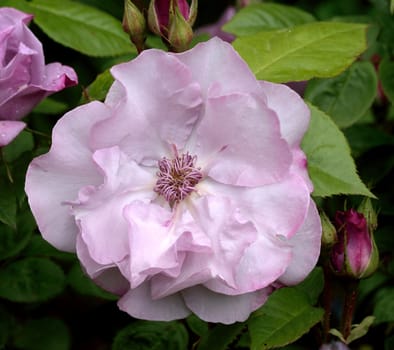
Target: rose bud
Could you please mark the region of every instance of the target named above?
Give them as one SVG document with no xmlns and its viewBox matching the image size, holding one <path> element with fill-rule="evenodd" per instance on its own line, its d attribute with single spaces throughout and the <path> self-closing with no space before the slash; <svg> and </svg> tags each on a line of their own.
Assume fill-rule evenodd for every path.
<svg viewBox="0 0 394 350">
<path fill-rule="evenodd" d="M 331 266 L 335 274 L 345 277 L 359 279 L 368 277 L 375 271 L 378 265 L 378 251 L 373 236 L 373 232 L 363 213 L 358 212 L 353 209 L 344 212 L 337 211 L 334 224 L 337 229 L 338 241 L 333 247 L 331 254 Z"/>
<path fill-rule="evenodd" d="M 139 52 L 143 50 L 146 37 L 146 21 L 144 16 L 135 4 L 130 0 L 125 0 L 124 5 L 124 13 L 122 25 L 125 32 L 129 34 L 131 40 L 134 44 Z"/>
<path fill-rule="evenodd" d="M 197 14 L 197 0 L 192 0 L 190 7 L 186 0 L 152 0 L 148 10 L 148 25 L 152 32 L 162 37 L 172 51 L 176 51 L 179 52 L 187 49 L 193 37 L 192 25 L 194 24 Z"/>
</svg>

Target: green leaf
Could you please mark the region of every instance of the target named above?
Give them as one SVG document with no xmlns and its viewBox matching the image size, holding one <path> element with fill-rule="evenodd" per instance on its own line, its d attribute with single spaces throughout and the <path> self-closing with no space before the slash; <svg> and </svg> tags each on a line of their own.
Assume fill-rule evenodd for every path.
<svg viewBox="0 0 394 350">
<path fill-rule="evenodd" d="M 323 271 L 321 267 L 316 267 L 309 275 L 306 279 L 296 286 L 294 287 L 297 289 L 304 292 L 308 297 L 311 305 L 315 305 L 317 302 L 320 295 L 323 290 L 324 286 L 324 278 Z"/>
<path fill-rule="evenodd" d="M 336 77 L 328 79 L 318 79 L 310 81 L 307 86 L 304 98 L 329 115 L 340 128 L 346 128 L 358 121 L 372 105 L 377 93 L 377 77 L 375 69 L 372 63 L 364 61 L 355 63 L 348 69 L 340 75 Z"/>
<path fill-rule="evenodd" d="M 224 350 L 228 349 L 228 346 L 233 343 L 245 328 L 245 323 L 236 323 L 228 325 L 218 324 L 213 328 L 204 336 L 201 338 L 196 350 L 213 350 L 211 349 L 220 350 Z"/>
<path fill-rule="evenodd" d="M 71 341 L 69 331 L 64 322 L 59 319 L 46 317 L 41 319 L 27 321 L 27 324 L 19 325 L 14 334 L 14 340 L 13 344 L 16 348 L 26 350 L 69 350 L 71 347 Z"/>
<path fill-rule="evenodd" d="M 309 128 L 302 142 L 302 147 L 307 156 L 309 174 L 314 185 L 314 190 L 313 195 L 325 197 L 340 194 L 355 194 L 367 196 L 374 198 L 376 197 L 368 190 L 359 177 L 357 173 L 354 161 L 350 154 L 350 150 L 345 137 L 328 115 L 321 111 L 313 105 L 309 105 L 311 112 L 311 119 Z"/>
<path fill-rule="evenodd" d="M 384 350 L 390 350 L 394 349 L 394 335 L 393 335 L 389 337 L 386 337 L 384 342 L 385 346 Z M 394 0 L 393 1 L 392 3 L 394 3 Z"/>
<path fill-rule="evenodd" d="M 81 295 L 93 296 L 109 300 L 118 300 L 118 296 L 107 292 L 98 286 L 88 277 L 86 275 L 82 270 L 79 263 L 75 263 L 71 269 L 67 277 L 67 281 L 70 286 Z"/>
<path fill-rule="evenodd" d="M 354 155 L 359 156 L 365 152 L 373 148 L 385 145 L 394 145 L 394 137 L 385 131 L 378 128 L 372 125 L 365 125 L 357 124 L 343 130 L 348 141 Z"/>
<path fill-rule="evenodd" d="M 394 61 L 390 61 L 387 59 L 383 59 L 379 66 L 379 77 L 385 94 L 390 101 L 390 102 L 394 104 Z"/>
<path fill-rule="evenodd" d="M 359 24 L 324 22 L 313 22 L 289 29 L 264 32 L 236 39 L 233 44 L 235 48 L 248 64 L 258 79 L 276 82 L 282 82 L 308 80 L 314 77 L 332 77 L 344 71 L 366 48 L 366 26 Z"/>
<path fill-rule="evenodd" d="M 339 340 L 340 340 L 344 343 L 346 343 L 346 341 L 344 337 L 340 331 L 337 329 L 333 328 L 329 330 L 329 332 L 330 334 L 335 336 L 339 338 Z"/>
<path fill-rule="evenodd" d="M 373 323 L 375 319 L 376 318 L 372 316 L 368 316 L 364 318 L 360 324 L 352 325 L 352 328 L 350 334 L 346 340 L 346 343 L 349 344 L 355 340 L 356 340 L 362 337 L 367 334 L 370 327 Z"/>
<path fill-rule="evenodd" d="M 62 114 L 66 111 L 68 107 L 66 103 L 61 102 L 50 98 L 46 98 L 34 108 L 33 113 L 43 114 L 56 115 Z"/>
<path fill-rule="evenodd" d="M 372 316 L 368 316 L 364 318 L 360 324 L 353 324 L 350 332 L 349 336 L 345 339 L 340 331 L 334 328 L 330 329 L 329 333 L 339 338 L 343 343 L 348 344 L 362 337 L 367 334 L 370 327 L 373 323 L 376 317 Z"/>
<path fill-rule="evenodd" d="M 15 229 L 16 227 L 16 212 L 17 206 L 16 197 L 15 193 L 14 188 L 7 177 L 1 171 L 0 176 L 0 187 L 1 191 L 0 196 L 0 222 L 1 222 Z"/>
<path fill-rule="evenodd" d="M 77 259 L 75 254 L 67 252 L 60 251 L 55 248 L 42 238 L 41 235 L 34 235 L 30 240 L 28 244 L 25 248 L 21 253 L 21 256 L 28 257 L 34 256 L 47 257 L 51 257 L 55 258 L 59 260 L 68 261 L 74 261 Z"/>
<path fill-rule="evenodd" d="M 41 258 L 25 258 L 25 259 L 13 262 L 3 267 L 0 271 L 0 297 L 16 302 L 24 302 L 28 303 L 45 301 L 59 294 L 64 289 L 65 283 L 65 277 L 63 271 L 59 266 L 47 259 Z"/>
<path fill-rule="evenodd" d="M 33 137 L 31 133 L 26 131 L 22 131 L 13 141 L 2 149 L 4 158 L 6 162 L 12 162 L 21 156 L 25 152 L 31 151 L 34 147 L 34 142 Z"/>
<path fill-rule="evenodd" d="M 22 11 L 23 11 L 30 14 L 31 10 L 28 3 L 24 0 L 1 0 L 0 2 L 0 6 L 3 7 L 13 7 Z"/>
<path fill-rule="evenodd" d="M 142 350 L 160 350 L 164 349 L 169 350 L 188 350 L 188 334 L 186 328 L 180 323 L 175 321 L 171 322 L 137 321 L 123 329 L 116 335 L 111 349 L 114 350 L 137 349 Z"/>
<path fill-rule="evenodd" d="M 84 91 L 80 102 L 85 103 L 94 100 L 98 100 L 103 101 L 107 94 L 109 89 L 113 83 L 114 79 L 111 74 L 109 70 L 107 70 L 102 73 L 97 76 L 97 77 Z"/>
<path fill-rule="evenodd" d="M 315 21 L 314 15 L 292 6 L 270 3 L 259 3 L 244 7 L 238 12 L 234 16 L 230 21 L 223 26 L 223 30 L 239 37 L 254 34 L 264 30 L 271 30 L 288 28 Z"/>
<path fill-rule="evenodd" d="M 127 53 L 134 51 L 132 46 L 126 33 L 122 31 L 121 23 L 112 16 L 93 7 L 73 1 L 65 0 L 60 1 L 44 0 L 35 0 L 29 3 L 35 15 L 34 20 L 37 25 L 51 38 L 58 43 L 87 55 L 96 56 L 112 56 Z"/>
<path fill-rule="evenodd" d="M 5 308 L 0 305 L 0 349 L 6 349 L 5 346 L 11 334 L 11 332 L 14 326 L 14 320 L 12 316 Z"/>
<path fill-rule="evenodd" d="M 7 258 L 12 257 L 19 253 L 28 243 L 35 228 L 35 223 L 30 211 L 27 211 L 18 213 L 16 228 L 13 228 L 9 226 L 0 225 L 0 260 L 3 260 Z"/>
<path fill-rule="evenodd" d="M 376 318 L 375 323 L 378 324 L 385 322 L 394 322 L 394 288 L 386 288 L 381 290 L 376 294 L 375 301 L 375 306 L 373 314 Z"/>
<path fill-rule="evenodd" d="M 197 317 L 196 315 L 192 314 L 186 318 L 186 321 L 189 328 L 196 334 L 201 337 L 207 334 L 209 330 L 208 324 Z"/>
<path fill-rule="evenodd" d="M 324 310 L 312 307 L 309 302 L 307 295 L 303 292 L 294 288 L 282 288 L 273 293 L 262 307 L 252 314 L 248 322 L 251 339 L 251 350 L 257 350 L 270 349 L 283 346 L 295 341 L 309 330 L 313 326 L 323 318 Z"/>
<path fill-rule="evenodd" d="M 389 278 L 389 276 L 379 270 L 376 271 L 376 272 L 369 277 L 365 279 L 361 279 L 360 282 L 358 290 L 358 301 L 359 303 L 363 302 L 366 298 L 371 296 L 369 295 L 375 291 L 375 290 L 379 290 L 384 284 L 388 282 Z"/>
</svg>

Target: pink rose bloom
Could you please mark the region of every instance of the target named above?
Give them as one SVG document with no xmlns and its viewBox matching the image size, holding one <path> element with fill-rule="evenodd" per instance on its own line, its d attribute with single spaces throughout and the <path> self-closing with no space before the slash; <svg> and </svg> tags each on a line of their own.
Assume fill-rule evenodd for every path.
<svg viewBox="0 0 394 350">
<path fill-rule="evenodd" d="M 104 103 L 92 102 L 71 111 L 59 120 L 53 131 L 53 143 L 50 152 L 33 160 L 27 172 L 26 189 L 32 210 L 44 238 L 61 250 L 75 251 L 89 276 L 106 289 L 120 295 L 119 307 L 134 317 L 152 320 L 172 320 L 186 317 L 192 312 L 207 321 L 227 324 L 247 319 L 250 313 L 261 306 L 275 287 L 300 283 L 315 266 L 320 250 L 321 224 L 314 202 L 310 199 L 311 186 L 307 173 L 305 156 L 299 144 L 309 124 L 309 110 L 300 97 L 286 86 L 257 80 L 246 64 L 228 43 L 215 38 L 183 53 L 175 54 L 153 49 L 145 51 L 132 61 L 114 66 L 111 71 L 115 79 Z"/>
<path fill-rule="evenodd" d="M 45 65 L 44 56 L 41 43 L 27 27 L 33 16 L 12 8 L 2 7 L 0 11 L 0 147 L 8 144 L 23 128 L 25 124 L 19 120 L 28 114 L 46 96 L 70 86 L 77 84 L 77 76 L 72 68 L 56 63 Z"/>
</svg>

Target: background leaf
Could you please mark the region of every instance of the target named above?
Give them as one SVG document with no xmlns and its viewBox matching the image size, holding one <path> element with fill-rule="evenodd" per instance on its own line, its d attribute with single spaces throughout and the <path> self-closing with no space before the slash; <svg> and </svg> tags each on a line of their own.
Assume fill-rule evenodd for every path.
<svg viewBox="0 0 394 350">
<path fill-rule="evenodd" d="M 197 350 L 209 350 L 213 349 L 218 350 L 224 350 L 228 349 L 228 346 L 233 343 L 245 328 L 245 323 L 233 323 L 235 324 L 228 325 L 218 324 L 209 331 L 206 335 L 201 338 L 199 344 L 198 342 Z"/>
<path fill-rule="evenodd" d="M 21 156 L 25 152 L 31 151 L 34 147 L 34 142 L 33 137 L 31 133 L 26 131 L 22 131 L 11 143 L 6 146 L 2 148 L 3 155 L 6 162 L 11 162 L 15 160 Z"/>
<path fill-rule="evenodd" d="M 233 44 L 235 48 L 249 65 L 252 71 L 256 74 L 256 78 L 276 82 L 282 82 L 308 80 L 314 77 L 331 77 L 340 73 L 349 66 L 366 47 L 366 25 L 357 24 L 328 22 L 315 22 L 298 26 L 291 29 L 263 32 L 236 39 Z"/>
<path fill-rule="evenodd" d="M 5 308 L 0 305 L 0 349 L 5 349 L 5 346 L 14 328 L 14 321 L 12 316 Z"/>
<path fill-rule="evenodd" d="M 186 328 L 180 323 L 175 321 L 171 322 L 137 321 L 122 329 L 116 336 L 112 346 L 112 350 L 138 349 L 141 350 L 160 350 L 164 349 L 169 350 L 188 350 L 188 334 Z"/>
<path fill-rule="evenodd" d="M 390 101 L 390 102 L 394 104 L 394 61 L 390 61 L 387 59 L 383 59 L 379 66 L 379 77 L 385 94 Z"/>
<path fill-rule="evenodd" d="M 34 13 L 34 22 L 51 38 L 55 41 L 65 46 L 85 54 L 93 56 L 110 56 L 128 53 L 135 51 L 129 40 L 128 36 L 123 32 L 120 21 L 106 13 L 101 11 L 96 8 L 73 1 L 65 0 L 60 1 L 44 0 L 35 0 L 29 3 L 29 5 Z"/>
<path fill-rule="evenodd" d="M 199 319 L 196 315 L 192 314 L 191 315 L 187 317 L 186 321 L 188 326 L 193 332 L 201 337 L 207 334 L 209 331 L 208 323 Z"/>
<path fill-rule="evenodd" d="M 57 295 L 64 289 L 65 283 L 65 277 L 61 268 L 57 265 L 48 259 L 32 257 L 13 262 L 3 267 L 0 271 L 0 297 L 16 302 L 38 302 L 47 300 Z"/>
<path fill-rule="evenodd" d="M 311 119 L 309 128 L 302 142 L 302 147 L 307 156 L 308 162 L 308 171 L 314 185 L 314 190 L 313 195 L 324 197 L 339 194 L 356 194 L 374 197 L 374 195 L 368 190 L 359 177 L 357 173 L 354 161 L 350 154 L 350 150 L 345 137 L 328 115 L 311 105 L 309 105 L 311 112 Z"/>
<path fill-rule="evenodd" d="M 386 288 L 379 290 L 375 297 L 376 302 L 373 314 L 376 318 L 374 323 L 379 324 L 385 322 L 394 322 L 394 288 L 390 287 L 391 288 Z"/>
<path fill-rule="evenodd" d="M 309 302 L 308 296 L 303 292 L 294 288 L 283 288 L 276 291 L 269 297 L 267 302 L 262 307 L 252 314 L 248 322 L 251 339 L 251 350 L 257 350 L 270 349 L 286 345 L 296 340 L 304 334 L 323 317 L 324 310 L 312 307 Z"/>
<path fill-rule="evenodd" d="M 323 290 L 324 286 L 324 278 L 323 271 L 321 267 L 316 267 L 309 275 L 306 279 L 296 286 L 293 287 L 303 292 L 308 296 L 310 304 L 314 306 L 317 302 L 320 295 Z"/>
<path fill-rule="evenodd" d="M 15 228 L 8 226 L 4 225 L 0 225 L 0 260 L 2 260 L 14 256 L 20 252 L 28 243 L 31 237 L 32 233 L 35 229 L 35 222 L 30 212 L 31 211 L 19 212 Z"/>
<path fill-rule="evenodd" d="M 0 172 L 0 187 L 1 191 L 0 200 L 0 222 L 4 223 L 14 229 L 16 229 L 16 212 L 17 208 L 16 197 L 15 193 L 14 188 L 5 174 L 5 170 L 4 173 Z"/>
<path fill-rule="evenodd" d="M 328 79 L 321 79 L 311 80 L 307 86 L 304 97 L 314 105 L 329 115 L 340 128 L 346 128 L 358 121 L 371 106 L 377 94 L 377 76 L 374 66 L 369 62 L 365 61 L 355 63 L 348 69 L 340 75 L 336 77 Z"/>
<path fill-rule="evenodd" d="M 75 263 L 70 270 L 67 277 L 67 281 L 70 286 L 81 295 L 85 295 L 97 297 L 104 299 L 111 300 L 117 300 L 118 296 L 112 294 L 102 289 L 98 286 L 83 272 L 79 263 Z"/>
<path fill-rule="evenodd" d="M 13 344 L 16 348 L 26 350 L 67 350 L 71 348 L 71 341 L 68 329 L 64 322 L 58 319 L 49 317 L 35 320 L 30 320 L 24 324 L 19 324 L 14 334 L 14 339 Z"/>
<path fill-rule="evenodd" d="M 239 37 L 253 34 L 265 30 L 271 30 L 294 27 L 294 26 L 315 21 L 314 16 L 307 12 L 295 7 L 272 3 L 260 3 L 247 6 L 238 11 L 230 21 L 223 26 L 223 30 Z"/>
<path fill-rule="evenodd" d="M 97 100 L 104 101 L 109 89 L 113 83 L 114 79 L 111 74 L 109 70 L 107 70 L 102 73 L 97 76 L 97 77 L 84 91 L 80 102 L 85 103 L 89 102 L 93 100 Z"/>
</svg>

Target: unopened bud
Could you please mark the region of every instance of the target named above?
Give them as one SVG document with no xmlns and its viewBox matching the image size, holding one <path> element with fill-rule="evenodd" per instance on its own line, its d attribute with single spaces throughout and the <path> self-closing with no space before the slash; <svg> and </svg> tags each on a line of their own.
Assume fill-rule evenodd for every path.
<svg viewBox="0 0 394 350">
<path fill-rule="evenodd" d="M 363 214 L 367 222 L 369 231 L 372 235 L 376 229 L 378 224 L 377 215 L 376 211 L 374 209 L 370 198 L 369 197 L 365 197 L 358 208 L 357 211 Z"/>
<path fill-rule="evenodd" d="M 175 52 L 181 52 L 187 50 L 193 38 L 193 31 L 191 26 L 185 19 L 182 15 L 179 9 L 175 6 L 174 13 L 170 13 L 170 23 L 168 33 L 168 37 L 167 39 L 170 46 Z"/>
<path fill-rule="evenodd" d="M 186 0 L 151 0 L 148 11 L 148 24 L 151 31 L 162 37 L 171 50 L 178 51 L 183 51 L 188 48 L 193 36 L 192 25 L 194 24 L 197 14 L 197 0 L 192 0 L 190 7 Z"/>
<path fill-rule="evenodd" d="M 122 25 L 125 32 L 129 34 L 131 40 L 134 44 L 139 52 L 143 50 L 146 37 L 146 24 L 145 17 L 134 3 L 130 0 L 124 0 L 124 13 Z"/>
<path fill-rule="evenodd" d="M 324 212 L 321 212 L 320 215 L 322 226 L 322 247 L 326 249 L 331 248 L 338 240 L 337 233 L 336 229 L 327 216 Z"/>
<path fill-rule="evenodd" d="M 340 276 L 356 279 L 366 278 L 372 274 L 378 266 L 379 261 L 378 252 L 373 236 L 373 233 L 369 231 L 367 221 L 363 214 L 351 209 L 345 212 L 337 211 L 335 219 L 335 224 L 337 231 L 338 241 L 333 247 L 331 251 L 330 261 L 333 272 Z"/>
</svg>

